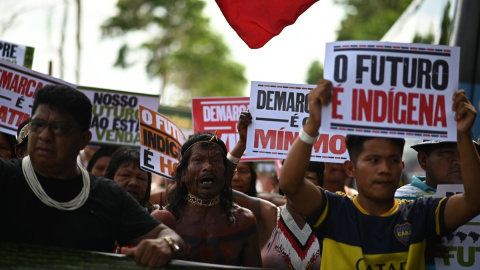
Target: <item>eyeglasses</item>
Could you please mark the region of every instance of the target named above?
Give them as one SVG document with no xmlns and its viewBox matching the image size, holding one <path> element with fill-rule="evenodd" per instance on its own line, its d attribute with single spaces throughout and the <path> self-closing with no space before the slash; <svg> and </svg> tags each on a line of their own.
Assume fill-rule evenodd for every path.
<svg viewBox="0 0 480 270">
<path fill-rule="evenodd" d="M 65 122 L 48 122 L 38 119 L 32 119 L 29 124 L 29 126 L 30 132 L 34 132 L 39 133 L 43 132 L 47 127 L 56 135 L 65 135 L 65 134 L 69 133 L 72 128 L 79 128 L 79 126 L 77 125 L 71 125 Z"/>
</svg>

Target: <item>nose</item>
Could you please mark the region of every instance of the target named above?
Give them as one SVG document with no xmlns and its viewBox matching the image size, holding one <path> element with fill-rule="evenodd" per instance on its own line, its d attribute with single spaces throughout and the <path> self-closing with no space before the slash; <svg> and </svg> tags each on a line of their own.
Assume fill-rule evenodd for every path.
<svg viewBox="0 0 480 270">
<path fill-rule="evenodd" d="M 213 170 L 213 167 L 210 161 L 207 160 L 203 162 L 202 170 L 206 171 L 210 171 Z"/>
<path fill-rule="evenodd" d="M 240 180 L 238 171 L 235 169 L 234 174 L 232 180 L 236 181 Z"/>
<path fill-rule="evenodd" d="M 134 178 L 130 178 L 128 182 L 128 185 L 131 186 L 135 187 L 138 186 L 138 181 L 133 177 Z"/>
<path fill-rule="evenodd" d="M 38 135 L 38 138 L 45 141 L 49 140 L 53 138 L 53 132 L 50 127 L 50 126 L 47 125 Z"/>
<path fill-rule="evenodd" d="M 383 161 L 379 162 L 378 167 L 378 173 L 381 174 L 390 174 L 391 170 L 391 165 L 388 160 Z"/>
<path fill-rule="evenodd" d="M 458 155 L 457 155 L 453 157 L 452 162 L 453 165 L 457 165 L 460 166 L 461 162 L 460 156 Z"/>
</svg>

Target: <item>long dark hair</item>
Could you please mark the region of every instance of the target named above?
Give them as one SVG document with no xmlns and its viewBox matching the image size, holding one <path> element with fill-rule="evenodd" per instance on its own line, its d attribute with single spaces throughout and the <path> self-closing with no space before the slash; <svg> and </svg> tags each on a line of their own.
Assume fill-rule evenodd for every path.
<svg viewBox="0 0 480 270">
<path fill-rule="evenodd" d="M 248 165 L 250 171 L 251 177 L 249 188 L 245 194 L 253 197 L 257 197 L 257 191 L 256 186 L 257 178 L 257 174 L 255 170 L 253 162 L 243 162 Z"/>
<path fill-rule="evenodd" d="M 174 179 L 176 184 L 174 188 L 171 189 L 168 195 L 168 210 L 173 214 L 177 221 L 181 219 L 187 202 L 188 189 L 181 181 L 182 175 L 185 175 L 189 160 L 192 154 L 191 148 L 193 148 L 193 145 L 199 143 L 205 144 L 214 143 L 220 146 L 223 152 L 223 163 L 225 167 L 225 185 L 220 192 L 220 205 L 226 213 L 227 220 L 233 223 L 235 220 L 232 213 L 233 203 L 233 196 L 231 188 L 231 180 L 233 176 L 233 165 L 226 157 L 227 150 L 224 142 L 215 135 L 207 132 L 205 133 L 198 133 L 191 136 L 187 142 L 183 145 L 181 150 L 182 158 L 175 172 Z"/>
</svg>

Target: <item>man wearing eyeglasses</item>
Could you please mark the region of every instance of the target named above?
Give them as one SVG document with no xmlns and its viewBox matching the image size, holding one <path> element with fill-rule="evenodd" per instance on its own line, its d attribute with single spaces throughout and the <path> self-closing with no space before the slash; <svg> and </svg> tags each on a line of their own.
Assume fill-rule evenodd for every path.
<svg viewBox="0 0 480 270">
<path fill-rule="evenodd" d="M 89 129 L 92 116 L 92 104 L 84 94 L 68 86 L 48 85 L 37 91 L 32 110 L 32 117 L 29 124 L 28 147 L 29 155 L 21 160 L 16 159 L 10 162 L 0 158 L 0 241 L 41 245 L 84 250 L 112 252 L 115 240 L 124 245 L 135 245 L 135 247 L 126 249 L 125 253 L 134 257 L 136 262 L 152 267 L 163 265 L 173 258 L 181 255 L 184 247 L 183 240 L 173 231 L 153 218 L 137 203 L 135 199 L 113 181 L 105 178 L 97 178 L 89 173 L 81 166 L 77 164 L 77 155 L 92 138 Z"/>
</svg>

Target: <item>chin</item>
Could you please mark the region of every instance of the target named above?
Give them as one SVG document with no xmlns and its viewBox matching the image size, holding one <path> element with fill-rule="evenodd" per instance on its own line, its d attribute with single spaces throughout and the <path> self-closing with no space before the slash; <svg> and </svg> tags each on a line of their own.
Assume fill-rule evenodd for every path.
<svg viewBox="0 0 480 270">
<path fill-rule="evenodd" d="M 200 197 L 206 199 L 212 199 L 220 193 L 220 191 L 216 192 L 208 192 L 200 193 Z"/>
</svg>

